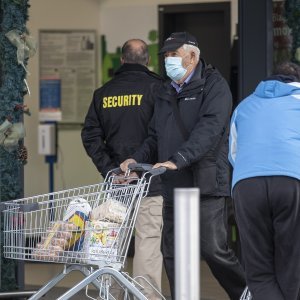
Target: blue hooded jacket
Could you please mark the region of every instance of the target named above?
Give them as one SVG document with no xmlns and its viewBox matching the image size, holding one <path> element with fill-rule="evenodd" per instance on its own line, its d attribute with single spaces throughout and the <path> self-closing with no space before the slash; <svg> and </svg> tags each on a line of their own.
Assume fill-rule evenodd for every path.
<svg viewBox="0 0 300 300">
<path fill-rule="evenodd" d="M 279 175 L 292 177 L 300 179 L 300 82 L 285 83 L 275 80 L 269 80 L 267 81 L 262 81 L 257 87 L 254 93 L 249 96 L 237 106 L 232 116 L 231 122 L 229 142 L 229 159 L 234 169 L 233 171 L 232 188 L 240 180 L 252 177 L 263 176 L 274 176 Z"/>
</svg>

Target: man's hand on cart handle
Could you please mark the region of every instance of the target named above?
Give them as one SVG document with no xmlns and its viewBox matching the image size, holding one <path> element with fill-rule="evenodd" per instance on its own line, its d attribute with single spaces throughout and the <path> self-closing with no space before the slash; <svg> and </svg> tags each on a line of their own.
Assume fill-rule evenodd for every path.
<svg viewBox="0 0 300 300">
<path fill-rule="evenodd" d="M 128 168 L 129 164 L 133 163 L 137 163 L 134 159 L 130 158 L 128 159 L 127 159 L 120 164 L 120 168 L 125 174 L 128 170 Z"/>
<path fill-rule="evenodd" d="M 157 164 L 153 165 L 153 168 L 157 168 L 164 167 L 167 169 L 172 170 L 177 170 L 177 166 L 172 162 L 171 161 L 167 161 L 162 163 L 155 163 Z"/>
<path fill-rule="evenodd" d="M 120 178 L 117 179 L 119 184 L 127 184 L 134 180 L 135 180 L 138 178 L 138 174 L 135 172 L 128 172 L 128 168 L 129 164 L 133 163 L 137 163 L 136 162 L 135 160 L 130 158 L 126 160 L 120 164 L 120 168 L 124 174 L 123 173 L 124 177 Z"/>
<path fill-rule="evenodd" d="M 167 169 L 172 170 L 177 170 L 177 166 L 172 162 L 171 161 L 167 161 L 162 163 L 155 163 L 157 164 L 153 165 L 153 168 L 157 168 L 164 167 Z M 120 165 L 120 167 L 123 172 L 127 172 L 129 164 L 133 163 L 137 163 L 134 159 L 130 158 L 128 159 L 127 159 L 123 162 Z"/>
</svg>

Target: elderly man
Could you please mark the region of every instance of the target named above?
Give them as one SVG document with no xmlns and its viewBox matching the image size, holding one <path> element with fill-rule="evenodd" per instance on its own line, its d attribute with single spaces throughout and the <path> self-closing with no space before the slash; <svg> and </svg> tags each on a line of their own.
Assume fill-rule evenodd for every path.
<svg viewBox="0 0 300 300">
<path fill-rule="evenodd" d="M 158 155 L 158 162 L 154 167 L 164 166 L 168 169 L 166 173 L 162 175 L 164 204 L 163 209 L 163 235 L 162 246 L 164 262 L 171 288 L 172 298 L 175 299 L 174 290 L 174 231 L 173 196 L 174 188 L 181 187 L 199 187 L 201 194 L 201 253 L 216 278 L 229 295 L 230 299 L 239 300 L 245 286 L 244 273 L 233 251 L 227 246 L 226 213 L 225 197 L 230 195 L 230 170 L 227 158 L 228 150 L 228 126 L 232 105 L 232 97 L 227 83 L 217 70 L 200 58 L 200 52 L 197 41 L 192 35 L 186 32 L 177 32 L 172 34 L 166 39 L 160 53 L 164 55 L 166 72 L 171 81 L 167 81 L 162 88 L 156 101 L 154 115 L 150 125 L 149 135 L 141 147 L 132 157 L 121 164 L 121 168 L 125 170 L 130 162 L 146 162 Z"/>
</svg>

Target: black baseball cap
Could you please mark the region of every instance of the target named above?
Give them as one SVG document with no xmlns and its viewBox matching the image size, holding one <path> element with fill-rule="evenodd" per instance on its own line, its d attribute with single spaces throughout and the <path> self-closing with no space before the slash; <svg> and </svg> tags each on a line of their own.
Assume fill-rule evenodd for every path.
<svg viewBox="0 0 300 300">
<path fill-rule="evenodd" d="M 176 33 L 172 33 L 164 42 L 164 44 L 163 46 L 159 52 L 159 54 L 162 54 L 168 51 L 174 51 L 181 47 L 183 44 L 187 44 L 192 45 L 198 47 L 198 43 L 195 37 L 190 34 L 191 33 L 185 32 L 174 32 Z"/>
</svg>

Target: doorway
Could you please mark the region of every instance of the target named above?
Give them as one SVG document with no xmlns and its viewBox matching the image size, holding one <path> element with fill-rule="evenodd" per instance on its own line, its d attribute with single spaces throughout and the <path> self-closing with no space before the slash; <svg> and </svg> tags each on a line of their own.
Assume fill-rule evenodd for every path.
<svg viewBox="0 0 300 300">
<path fill-rule="evenodd" d="M 230 2 L 218 2 L 214 3 L 200 3 L 190 4 L 168 5 L 158 5 L 159 19 L 159 47 L 161 48 L 164 40 L 173 32 L 180 31 L 188 31 L 197 38 L 202 58 L 204 58 L 207 63 L 210 63 L 219 69 L 219 70 L 228 82 L 230 78 L 230 69 L 231 65 L 230 61 L 231 43 L 231 27 Z M 165 76 L 163 64 L 163 57 L 160 57 L 160 73 Z"/>
</svg>

